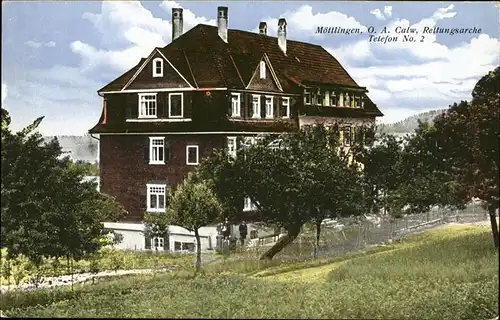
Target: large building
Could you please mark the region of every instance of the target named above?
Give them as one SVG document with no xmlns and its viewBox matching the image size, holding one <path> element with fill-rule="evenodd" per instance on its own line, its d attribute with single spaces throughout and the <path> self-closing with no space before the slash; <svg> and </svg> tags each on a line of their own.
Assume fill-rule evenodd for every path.
<svg viewBox="0 0 500 320">
<path fill-rule="evenodd" d="M 266 23 L 259 23 L 259 33 L 229 29 L 228 7 L 217 7 L 217 26 L 200 24 L 183 34 L 183 11 L 179 8 L 172 9 L 172 42 L 163 48 L 154 48 L 148 57 L 142 59 L 128 71 L 99 90 L 98 94 L 103 98 L 103 110 L 99 122 L 88 132 L 99 135 L 100 190 L 117 198 L 130 213 L 121 224 L 113 224 L 114 229 L 135 230 L 137 234 L 129 246 L 138 249 L 148 248 L 148 240 L 137 230 L 142 230 L 141 222 L 145 212 L 163 212 L 167 203 L 168 189 L 182 181 L 190 169 L 199 164 L 201 158 L 210 155 L 215 148 L 227 148 L 231 152 L 236 152 L 238 137 L 252 137 L 264 133 L 294 132 L 304 125 L 315 123 L 332 123 L 342 120 L 348 133 L 357 125 L 367 122 L 372 123 L 382 114 L 367 95 L 367 89 L 358 85 L 355 81 L 333 56 L 320 46 L 287 39 L 287 21 L 279 18 L 277 37 L 268 35 Z M 215 228 L 212 232 L 207 231 L 206 237 L 215 237 Z M 170 238 L 171 248 L 181 247 Z M 156 239 L 154 243 L 166 243 L 165 239 Z M 244 209 L 251 209 L 247 202 Z"/>
</svg>

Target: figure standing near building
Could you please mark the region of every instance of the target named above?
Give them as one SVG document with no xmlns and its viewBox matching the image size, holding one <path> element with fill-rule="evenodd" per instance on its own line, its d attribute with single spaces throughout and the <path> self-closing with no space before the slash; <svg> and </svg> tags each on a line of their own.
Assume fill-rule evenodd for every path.
<svg viewBox="0 0 500 320">
<path fill-rule="evenodd" d="M 239 225 L 239 229 L 241 245 L 242 247 L 244 244 L 244 242 L 247 236 L 248 230 L 247 226 L 245 222 L 246 221 L 241 221 L 243 222 Z"/>
<path fill-rule="evenodd" d="M 230 235 L 230 225 L 228 220 L 226 217 L 224 224 L 223 222 L 222 230 L 222 234 L 225 240 L 228 240 Z"/>
</svg>

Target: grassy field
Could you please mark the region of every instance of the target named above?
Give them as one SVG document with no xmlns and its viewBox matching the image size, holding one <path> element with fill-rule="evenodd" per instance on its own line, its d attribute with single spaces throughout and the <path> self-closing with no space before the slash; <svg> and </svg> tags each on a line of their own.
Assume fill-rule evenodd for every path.
<svg viewBox="0 0 500 320">
<path fill-rule="evenodd" d="M 0 308 L 9 316 L 22 317 L 185 317 L 250 318 L 350 318 L 447 319 L 490 319 L 496 317 L 498 308 L 498 252 L 492 247 L 489 227 L 453 226 L 434 229 L 395 244 L 341 257 L 312 261 L 279 263 L 279 261 L 264 262 L 252 261 L 230 261 L 206 266 L 204 272 L 195 279 L 187 269 L 168 274 L 155 274 L 126 277 L 101 281 L 93 285 L 77 285 L 73 293 L 67 288 L 18 293 L 13 292 L 1 295 Z"/>
</svg>

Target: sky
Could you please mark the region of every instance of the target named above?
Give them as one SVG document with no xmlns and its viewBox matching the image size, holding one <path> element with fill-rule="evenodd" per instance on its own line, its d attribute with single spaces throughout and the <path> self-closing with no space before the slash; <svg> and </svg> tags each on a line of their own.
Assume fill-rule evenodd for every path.
<svg viewBox="0 0 500 320">
<path fill-rule="evenodd" d="M 473 87 L 479 79 L 500 64 L 499 7 L 493 2 L 357 2 L 322 1 L 318 2 L 256 2 L 236 1 L 216 2 L 130 1 L 118 2 L 78 1 L 36 2 L 2 1 L 2 89 L 1 93 L 2 105 L 11 114 L 13 130 L 19 130 L 41 115 L 46 116 L 38 130 L 44 135 L 83 135 L 97 123 L 102 109 L 102 98 L 96 94 L 99 89 L 135 65 L 141 57 L 147 57 L 153 48 L 167 45 L 171 40 L 171 8 L 184 7 L 184 32 L 200 23 L 216 25 L 216 7 L 222 5 L 229 7 L 229 28 L 257 32 L 259 21 L 267 21 L 269 35 L 277 35 L 277 20 L 282 17 L 287 19 L 287 38 L 321 45 L 336 57 L 357 83 L 369 90 L 368 94 L 385 115 L 380 121 L 390 124 L 417 113 L 444 108 L 457 101 L 470 99 Z M 366 31 L 371 26 L 379 33 L 385 27 L 393 31 L 397 26 L 414 28 L 419 31 L 416 42 L 402 42 L 380 43 L 370 42 Z M 427 34 L 421 43 L 422 29 L 427 26 L 445 28 L 480 28 L 482 32 L 474 34 Z M 360 28 L 366 32 L 357 35 L 315 34 L 317 26 Z"/>
</svg>

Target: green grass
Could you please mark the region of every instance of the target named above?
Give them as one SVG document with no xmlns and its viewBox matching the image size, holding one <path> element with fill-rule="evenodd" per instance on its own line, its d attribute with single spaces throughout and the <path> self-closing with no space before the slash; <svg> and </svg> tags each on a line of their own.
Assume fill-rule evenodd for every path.
<svg viewBox="0 0 500 320">
<path fill-rule="evenodd" d="M 77 285 L 73 294 L 69 288 L 64 288 L 31 292 L 11 292 L 1 296 L 0 307 L 9 317 L 155 317 L 280 318 L 347 318 L 450 319 L 490 319 L 496 316 L 498 311 L 498 255 L 492 244 L 489 227 L 441 227 L 407 239 L 397 244 L 332 259 L 288 263 L 253 261 L 228 261 L 207 266 L 202 274 L 194 279 L 190 271 L 179 271 L 168 274 L 138 275 L 100 281 L 94 285 Z"/>
<path fill-rule="evenodd" d="M 184 268 L 192 265 L 194 260 L 193 255 L 148 252 L 115 250 L 106 248 L 101 250 L 97 257 L 95 267 L 100 271 L 139 269 L 157 269 L 169 266 L 176 266 Z M 24 257 L 21 256 L 17 258 L 9 261 L 11 265 L 11 270 L 10 280 L 2 271 L 1 284 L 3 285 L 19 283 L 20 284 L 28 282 L 37 272 L 34 266 Z M 66 259 L 60 259 L 60 264 L 56 266 L 53 259 L 44 259 L 43 263 L 40 269 L 43 276 L 56 276 L 70 274 L 70 268 Z M 78 273 L 90 272 L 91 268 L 91 261 L 85 260 L 73 261 L 73 269 L 75 274 Z M 2 270 L 6 265 L 6 249 L 2 249 L 1 262 Z"/>
</svg>

